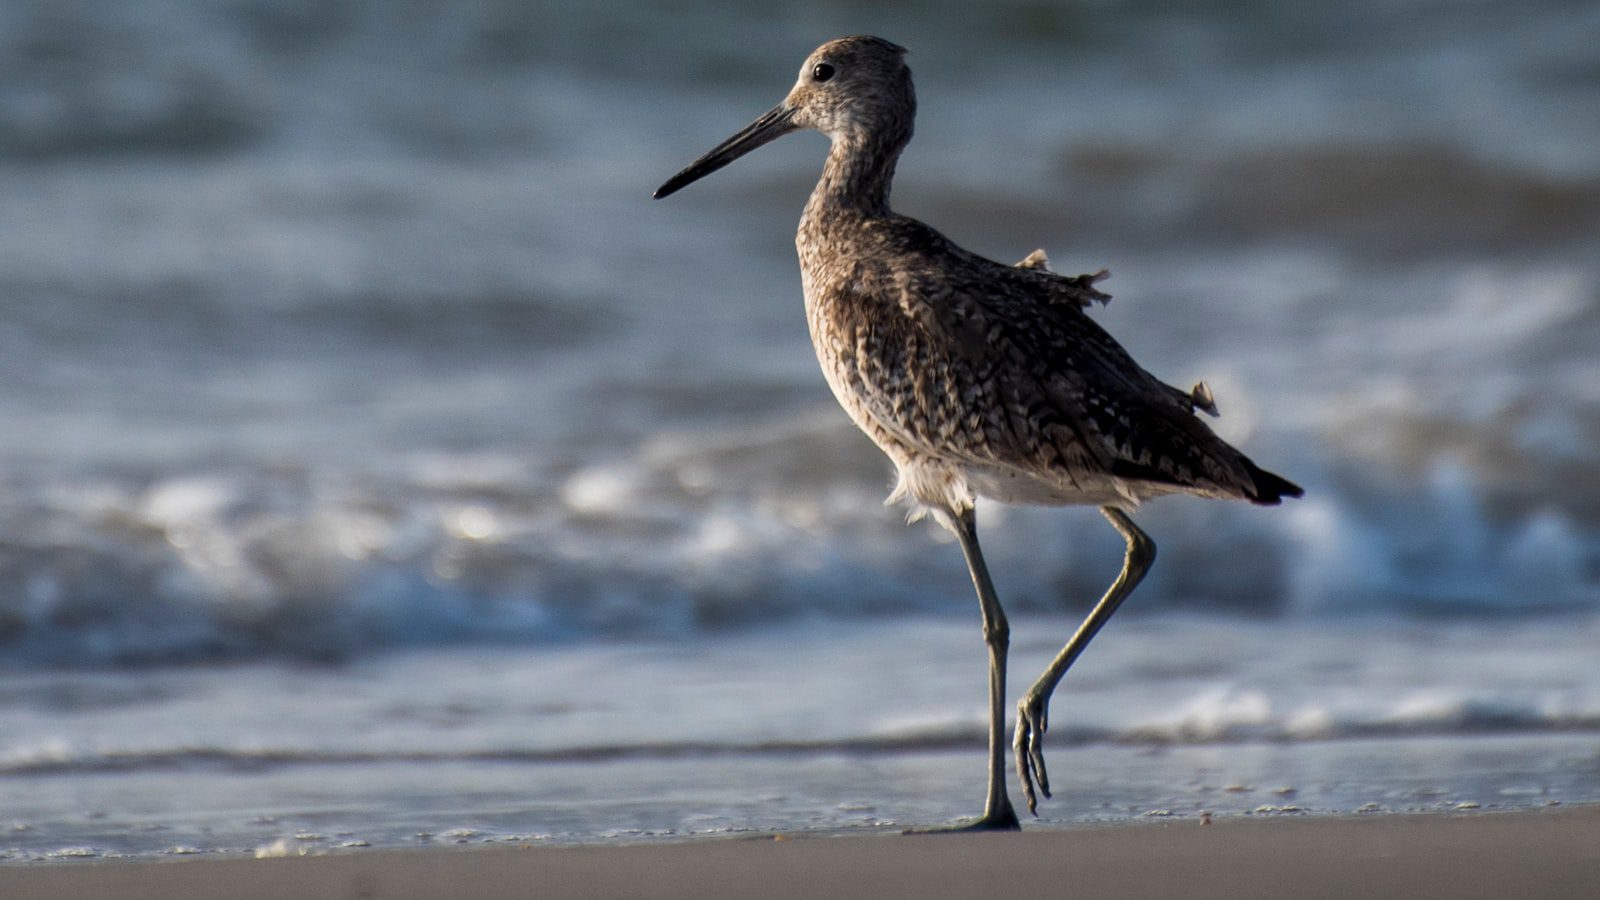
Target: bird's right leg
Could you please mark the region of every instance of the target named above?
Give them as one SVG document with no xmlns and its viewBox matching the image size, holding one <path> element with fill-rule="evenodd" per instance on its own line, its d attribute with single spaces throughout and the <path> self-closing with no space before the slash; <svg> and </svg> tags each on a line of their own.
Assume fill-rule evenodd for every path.
<svg viewBox="0 0 1600 900">
<path fill-rule="evenodd" d="M 1029 811 L 1036 814 L 1035 782 L 1039 791 L 1048 798 L 1050 794 L 1048 778 L 1042 753 L 1042 741 L 1048 726 L 1048 706 L 1052 693 L 1063 676 L 1103 626 L 1138 585 L 1154 561 L 1156 550 L 1154 543 L 1125 513 L 1107 505 L 1100 510 L 1127 542 L 1124 564 L 1118 577 L 1072 637 L 1018 704 L 1018 714 L 1013 743 L 1018 774 Z"/>
</svg>

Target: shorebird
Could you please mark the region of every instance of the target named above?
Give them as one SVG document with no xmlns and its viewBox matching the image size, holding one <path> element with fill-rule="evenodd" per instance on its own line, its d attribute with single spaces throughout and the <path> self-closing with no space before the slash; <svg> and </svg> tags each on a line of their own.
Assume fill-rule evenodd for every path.
<svg viewBox="0 0 1600 900">
<path fill-rule="evenodd" d="M 1155 557 L 1155 544 L 1129 517 L 1143 500 L 1178 493 L 1272 505 L 1303 493 L 1298 486 L 1258 466 L 1214 434 L 1195 412 L 1217 413 L 1204 382 L 1187 391 L 1169 386 L 1141 368 L 1085 311 L 1111 298 L 1094 287 L 1107 273 L 1066 277 L 1051 272 L 1043 250 L 1009 266 L 964 250 L 921 221 L 892 213 L 888 199 L 897 161 L 912 135 L 916 101 L 905 49 L 881 38 L 854 35 L 825 43 L 807 57 L 785 100 L 666 181 L 653 196 L 665 197 L 780 136 L 801 129 L 819 130 L 832 141 L 821 176 L 804 209 L 796 239 L 810 333 L 826 382 L 850 418 L 893 461 L 898 479 L 889 500 L 909 503 L 912 519 L 930 515 L 957 538 L 978 596 L 989 663 L 988 786 L 983 815 L 956 830 L 1016 830 L 1019 824 L 1005 785 L 1006 663 L 1010 629 L 980 550 L 974 510 L 977 498 L 1012 503 L 1097 506 L 1127 543 L 1122 570 L 1075 633 L 1019 702 L 1012 747 L 1027 809 L 1037 815 L 1037 795 L 1051 796 L 1043 752 L 1049 701 L 1061 678 L 1146 574 Z"/>
</svg>

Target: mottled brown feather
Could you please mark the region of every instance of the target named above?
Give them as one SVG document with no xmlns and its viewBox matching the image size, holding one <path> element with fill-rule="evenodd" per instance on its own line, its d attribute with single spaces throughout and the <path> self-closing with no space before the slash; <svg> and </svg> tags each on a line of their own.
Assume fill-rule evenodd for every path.
<svg viewBox="0 0 1600 900">
<path fill-rule="evenodd" d="M 797 127 L 816 127 L 833 139 L 828 161 L 801 218 L 797 241 L 813 341 L 831 388 L 852 419 L 894 460 L 902 478 L 897 494 L 935 511 L 961 511 L 985 490 L 1026 502 L 1134 505 L 1145 497 L 1176 491 L 1268 502 L 1299 489 L 1258 469 L 1195 416 L 1195 408 L 1214 409 L 1208 390 L 1181 391 L 1150 375 L 1086 311 L 1110 299 L 1095 286 L 1107 273 L 1067 277 L 1051 272 L 1042 250 L 1011 267 L 964 250 L 927 225 L 892 212 L 887 204 L 896 162 L 911 136 L 917 102 L 901 48 L 873 38 L 848 38 L 826 44 L 811 55 L 787 101 Z M 809 81 L 805 74 L 824 62 L 834 73 L 825 85 Z"/>
</svg>

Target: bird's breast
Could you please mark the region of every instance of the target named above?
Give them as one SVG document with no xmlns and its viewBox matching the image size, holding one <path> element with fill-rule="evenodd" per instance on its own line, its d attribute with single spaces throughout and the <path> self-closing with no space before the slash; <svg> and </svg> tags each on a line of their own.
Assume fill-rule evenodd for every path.
<svg viewBox="0 0 1600 900">
<path fill-rule="evenodd" d="M 983 453 L 983 445 L 994 438 L 984 418 L 973 414 L 995 399 L 983 395 L 986 382 L 940 335 L 933 333 L 890 291 L 870 280 L 811 279 L 807 283 L 808 324 L 819 363 L 833 394 L 858 427 L 896 459 L 909 454 L 942 458 Z"/>
</svg>

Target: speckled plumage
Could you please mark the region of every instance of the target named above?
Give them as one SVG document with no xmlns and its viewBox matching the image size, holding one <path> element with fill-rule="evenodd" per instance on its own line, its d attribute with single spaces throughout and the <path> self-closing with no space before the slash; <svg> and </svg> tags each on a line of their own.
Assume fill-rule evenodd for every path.
<svg viewBox="0 0 1600 900">
<path fill-rule="evenodd" d="M 850 417 L 894 462 L 900 475 L 894 497 L 912 500 L 922 510 L 960 513 L 977 495 L 1008 502 L 1134 506 L 1151 496 L 1180 492 L 1274 503 L 1287 484 L 1262 472 L 1195 417 L 1195 395 L 1168 386 L 1144 370 L 1084 311 L 1110 298 L 1093 287 L 1100 276 L 1063 277 L 1047 270 L 1040 251 L 1018 266 L 1007 266 L 968 252 L 921 222 L 891 212 L 887 199 L 896 159 L 911 135 L 915 99 L 901 55 L 873 39 L 849 38 L 823 45 L 812 59 L 838 59 L 839 78 L 876 67 L 874 103 L 895 112 L 870 118 L 875 127 L 836 134 L 823 174 L 803 213 L 797 237 L 811 335 L 827 380 Z"/>
<path fill-rule="evenodd" d="M 990 780 L 985 813 L 971 828 L 1018 828 L 1003 782 L 1005 663 L 1010 631 L 979 549 L 973 508 L 977 496 L 1005 502 L 1097 505 L 1128 542 L 1123 572 L 1019 705 L 1014 745 L 1019 776 L 1030 811 L 1049 787 L 1042 751 L 1049 698 L 1062 676 L 1138 583 L 1153 561 L 1156 546 L 1126 515 L 1144 499 L 1174 492 L 1268 504 L 1302 493 L 1297 486 L 1258 467 L 1212 432 L 1195 411 L 1217 414 L 1211 392 L 1203 383 L 1186 392 L 1165 384 L 1139 366 L 1086 312 L 1109 298 L 1094 287 L 1107 273 L 1064 277 L 1051 272 L 1042 250 L 1010 266 L 967 252 L 919 221 L 892 212 L 888 200 L 897 159 L 912 136 L 916 102 L 904 49 L 880 38 L 857 36 L 828 42 L 810 54 L 785 101 L 675 176 L 655 193 L 661 198 L 787 132 L 807 127 L 827 134 L 833 142 L 820 179 L 805 208 L 796 237 L 811 337 L 827 382 L 850 417 L 895 463 L 899 479 L 890 499 L 909 501 L 915 514 L 931 513 L 958 537 L 978 592 L 990 654 Z"/>
</svg>

